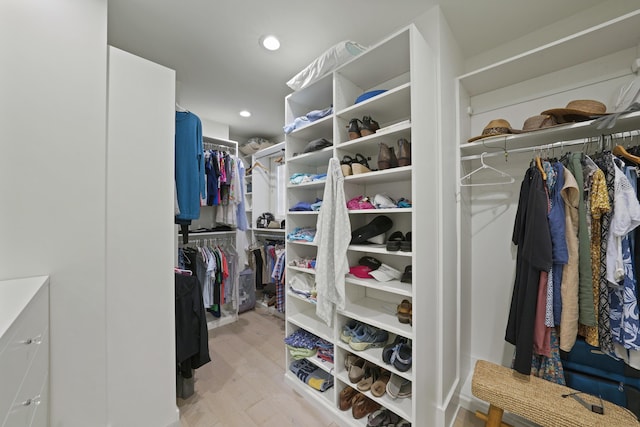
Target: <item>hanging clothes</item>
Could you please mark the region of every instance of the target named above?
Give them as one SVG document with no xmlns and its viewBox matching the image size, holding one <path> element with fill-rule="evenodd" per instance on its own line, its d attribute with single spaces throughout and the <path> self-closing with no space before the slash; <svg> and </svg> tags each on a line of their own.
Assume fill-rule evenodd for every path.
<svg viewBox="0 0 640 427">
<path fill-rule="evenodd" d="M 531 371 L 531 364 L 533 353 L 533 334 L 540 276 L 541 271 L 548 272 L 552 264 L 552 250 L 551 239 L 547 222 L 548 200 L 543 179 L 539 170 L 535 167 L 530 167 L 525 174 L 521 187 L 512 240 L 517 247 L 516 274 L 507 326 L 504 340 L 516 346 L 513 368 L 522 374 L 529 375 Z"/>
<path fill-rule="evenodd" d="M 200 201 L 205 192 L 205 176 L 201 121 L 198 116 L 190 112 L 177 111 L 175 127 L 175 176 L 178 204 L 180 213 L 175 217 L 179 220 L 189 220 L 198 219 L 200 215 Z"/>
</svg>

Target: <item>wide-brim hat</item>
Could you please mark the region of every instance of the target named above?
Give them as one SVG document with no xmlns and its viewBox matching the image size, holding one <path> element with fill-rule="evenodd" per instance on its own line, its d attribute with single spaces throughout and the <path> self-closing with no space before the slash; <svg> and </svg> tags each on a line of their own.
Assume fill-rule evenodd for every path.
<svg viewBox="0 0 640 427">
<path fill-rule="evenodd" d="M 495 119 L 490 121 L 484 129 L 481 135 L 470 138 L 467 142 L 472 142 L 484 138 L 502 135 L 516 134 L 521 133 L 521 130 L 513 129 L 508 121 L 504 119 Z"/>
<path fill-rule="evenodd" d="M 541 114 L 532 116 L 526 119 L 523 125 L 522 130 L 523 133 L 536 131 L 560 125 L 556 120 L 555 116 L 547 114 Z"/>
<path fill-rule="evenodd" d="M 565 108 L 557 108 L 544 111 L 539 114 L 545 115 L 553 115 L 556 119 L 558 123 L 564 123 L 585 121 L 606 115 L 606 105 L 596 100 L 574 100 L 569 102 Z"/>
</svg>

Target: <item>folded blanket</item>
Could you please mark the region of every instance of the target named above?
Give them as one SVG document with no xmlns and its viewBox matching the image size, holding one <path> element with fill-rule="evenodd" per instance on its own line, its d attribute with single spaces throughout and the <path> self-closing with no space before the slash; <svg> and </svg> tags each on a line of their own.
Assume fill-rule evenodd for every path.
<svg viewBox="0 0 640 427">
<path fill-rule="evenodd" d="M 333 376 L 315 365 L 306 359 L 296 360 L 290 364 L 290 370 L 301 380 L 313 388 L 322 392 L 333 386 Z"/>
</svg>

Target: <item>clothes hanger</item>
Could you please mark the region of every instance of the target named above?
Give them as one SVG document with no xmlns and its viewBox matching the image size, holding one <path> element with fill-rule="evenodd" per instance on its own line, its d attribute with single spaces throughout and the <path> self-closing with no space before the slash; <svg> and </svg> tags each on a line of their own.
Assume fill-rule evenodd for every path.
<svg viewBox="0 0 640 427">
<path fill-rule="evenodd" d="M 176 101 L 175 106 L 176 111 L 180 112 L 184 112 L 188 113 L 189 111 L 181 106 L 180 106 Z"/>
<path fill-rule="evenodd" d="M 515 182 L 515 179 L 510 175 L 506 173 L 488 165 L 484 161 L 484 157 L 488 152 L 483 152 L 480 158 L 481 162 L 481 166 L 468 174 L 460 178 L 460 186 L 479 186 L 496 185 L 500 185 L 509 184 Z M 465 183 L 464 181 L 469 179 L 473 175 L 485 169 L 497 173 L 500 177 L 508 179 L 505 181 L 501 181 L 481 183 Z"/>
<path fill-rule="evenodd" d="M 545 172 L 541 162 L 541 159 L 539 155 L 536 155 L 535 158 L 535 163 L 537 168 L 540 172 L 543 179 L 544 180 L 546 181 L 547 177 L 546 172 Z"/>
<path fill-rule="evenodd" d="M 640 157 L 631 154 L 621 145 L 616 145 L 613 149 L 613 154 L 617 156 L 618 157 L 622 157 L 626 159 L 635 163 L 636 165 L 640 165 Z"/>
</svg>

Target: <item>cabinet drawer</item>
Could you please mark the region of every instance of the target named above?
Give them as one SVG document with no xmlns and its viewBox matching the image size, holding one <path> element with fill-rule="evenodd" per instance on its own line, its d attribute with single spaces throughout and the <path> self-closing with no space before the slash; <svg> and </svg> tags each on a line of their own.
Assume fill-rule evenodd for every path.
<svg viewBox="0 0 640 427">
<path fill-rule="evenodd" d="M 27 427 L 31 425 L 35 415 L 43 416 L 40 413 L 40 406 L 43 406 L 43 412 L 47 412 L 48 386 L 48 362 L 49 358 L 48 345 L 48 335 L 45 335 L 41 345 L 37 346 L 37 350 L 32 362 L 25 374 L 24 379 L 15 396 L 15 398 L 10 400 L 12 403 L 3 427 Z"/>
<path fill-rule="evenodd" d="M 45 356 L 45 367 L 48 367 L 48 301 L 48 287 L 43 287 L 14 322 L 6 335 L 10 336 L 0 355 L 0 376 L 2 384 L 0 388 L 0 422 L 3 421 L 22 384 L 28 369 L 37 353 Z"/>
</svg>

